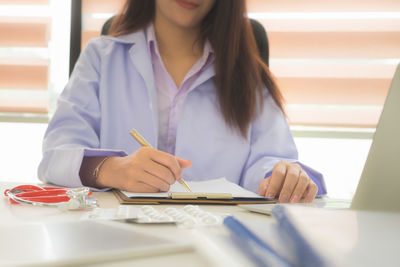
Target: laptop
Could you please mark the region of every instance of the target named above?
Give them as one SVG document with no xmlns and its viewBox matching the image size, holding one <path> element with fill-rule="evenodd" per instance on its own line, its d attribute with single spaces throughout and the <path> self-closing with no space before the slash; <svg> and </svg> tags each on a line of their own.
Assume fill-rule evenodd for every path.
<svg viewBox="0 0 400 267">
<path fill-rule="evenodd" d="M 399 64 L 393 78 L 373 139 L 371 146 L 356 192 L 350 205 L 350 209 L 361 210 L 392 211 L 400 211 L 400 64 Z M 274 205 L 268 204 L 263 204 L 259 205 L 239 205 L 248 210 L 269 215 Z M 346 201 L 336 201 L 332 203 L 316 200 L 317 205 L 325 208 L 327 204 L 334 208 L 347 208 L 349 203 Z"/>
<path fill-rule="evenodd" d="M 396 71 L 380 117 L 367 159 L 355 194 L 351 204 L 351 209 L 364 210 L 395 211 L 400 211 L 400 116 L 400 63 Z"/>
</svg>

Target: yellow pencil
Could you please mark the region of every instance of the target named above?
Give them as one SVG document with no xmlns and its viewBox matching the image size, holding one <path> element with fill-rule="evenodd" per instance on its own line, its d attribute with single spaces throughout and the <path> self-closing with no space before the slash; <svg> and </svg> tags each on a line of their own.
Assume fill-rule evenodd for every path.
<svg viewBox="0 0 400 267">
<path fill-rule="evenodd" d="M 132 129 L 130 133 L 135 139 L 139 144 L 145 147 L 152 147 L 144 138 L 144 137 L 139 134 L 135 129 Z M 192 192 L 192 191 L 182 177 L 182 179 L 178 181 L 190 192 Z"/>
</svg>

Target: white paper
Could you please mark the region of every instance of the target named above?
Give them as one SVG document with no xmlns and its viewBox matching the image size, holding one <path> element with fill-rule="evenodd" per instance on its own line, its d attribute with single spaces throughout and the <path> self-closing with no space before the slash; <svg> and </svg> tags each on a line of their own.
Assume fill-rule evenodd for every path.
<svg viewBox="0 0 400 267">
<path fill-rule="evenodd" d="M 236 184 L 229 181 L 224 178 L 215 179 L 204 181 L 186 181 L 186 182 L 194 193 L 230 193 L 234 197 L 261 197 L 256 194 L 243 188 Z M 128 197 L 168 197 L 169 193 L 178 192 L 187 192 L 187 189 L 180 184 L 177 182 L 171 186 L 169 192 L 153 193 L 134 193 L 126 191 L 120 191 Z"/>
</svg>

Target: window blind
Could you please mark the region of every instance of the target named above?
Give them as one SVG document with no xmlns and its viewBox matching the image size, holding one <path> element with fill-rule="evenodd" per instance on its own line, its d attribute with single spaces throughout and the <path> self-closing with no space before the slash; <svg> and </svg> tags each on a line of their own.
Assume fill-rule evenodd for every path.
<svg viewBox="0 0 400 267">
<path fill-rule="evenodd" d="M 120 9 L 125 1 L 123 0 L 82 0 L 82 36 L 82 47 L 84 47 L 91 38 L 97 37 L 100 35 L 100 31 L 103 25 L 107 19 L 118 13 Z"/>
<path fill-rule="evenodd" d="M 48 84 L 49 63 L 48 46 L 50 38 L 51 20 L 49 9 L 49 0 L 0 0 L 0 114 L 19 114 L 23 113 L 34 114 L 47 114 L 49 107 Z"/>
<path fill-rule="evenodd" d="M 331 1 L 309 0 L 248 0 L 248 16 L 257 20 L 263 24 L 267 32 L 270 44 L 270 68 L 276 77 L 285 98 L 289 123 L 293 126 L 353 127 L 372 128 L 376 126 L 396 66 L 400 61 L 400 0 L 341 0 Z M 97 37 L 104 22 L 118 11 L 124 0 L 82 0 L 83 19 L 82 48 L 91 37 Z"/>
<path fill-rule="evenodd" d="M 380 115 L 385 98 L 393 75 L 400 58 L 400 1 L 394 0 L 341 0 L 331 1 L 309 0 L 248 0 L 249 16 L 259 20 L 267 30 L 270 42 L 270 68 L 275 75 L 286 99 L 286 108 L 291 125 L 338 126 L 343 127 L 375 127 Z"/>
</svg>

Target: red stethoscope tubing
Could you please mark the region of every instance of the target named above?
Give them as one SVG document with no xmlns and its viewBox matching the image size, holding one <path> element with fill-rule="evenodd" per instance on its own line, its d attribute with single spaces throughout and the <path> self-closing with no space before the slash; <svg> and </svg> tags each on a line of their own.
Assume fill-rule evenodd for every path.
<svg viewBox="0 0 400 267">
<path fill-rule="evenodd" d="M 50 196 L 46 197 L 21 197 L 22 199 L 34 202 L 51 203 L 55 203 L 66 202 L 70 200 L 71 199 L 67 196 Z M 20 204 L 20 203 L 10 198 L 11 199 L 9 199 L 12 204 Z M 16 196 L 18 196 L 17 194 Z"/>
<path fill-rule="evenodd" d="M 11 190 L 21 190 L 21 193 L 15 193 L 14 196 L 26 200 L 34 202 L 51 203 L 55 203 L 66 202 L 70 200 L 70 196 L 67 196 L 67 192 L 71 188 L 53 187 L 43 187 L 32 185 L 21 185 L 4 191 L 4 196 L 8 196 L 7 192 Z M 9 197 L 10 202 L 14 204 L 19 204 L 18 202 L 10 198 Z M 89 196 L 93 193 L 90 191 Z"/>
<path fill-rule="evenodd" d="M 21 186 L 17 186 L 11 189 L 7 189 L 4 191 L 4 195 L 7 196 L 7 192 L 11 190 L 20 190 L 24 192 L 24 193 L 29 192 L 33 192 L 44 191 L 56 189 L 65 189 L 61 187 L 43 187 L 32 185 L 19 185 Z"/>
</svg>

